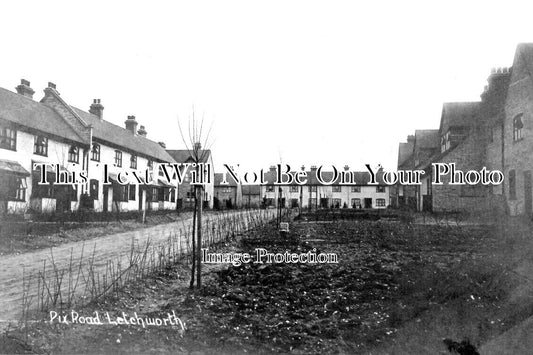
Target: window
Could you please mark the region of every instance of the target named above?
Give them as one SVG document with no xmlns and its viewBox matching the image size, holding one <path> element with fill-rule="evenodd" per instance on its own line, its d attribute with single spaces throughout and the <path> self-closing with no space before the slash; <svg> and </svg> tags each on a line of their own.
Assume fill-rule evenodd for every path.
<svg viewBox="0 0 533 355">
<path fill-rule="evenodd" d="M 450 137 L 450 133 L 449 131 L 441 137 L 441 152 L 443 152 L 449 149 L 451 144 Z"/>
<path fill-rule="evenodd" d="M 515 170 L 510 170 L 509 173 L 509 196 L 512 200 L 516 199 L 516 177 Z"/>
<path fill-rule="evenodd" d="M 100 145 L 96 143 L 94 143 L 91 150 L 91 160 L 96 161 L 100 161 Z"/>
<path fill-rule="evenodd" d="M 48 138 L 43 136 L 34 136 L 34 154 L 45 156 L 47 156 L 48 150 Z"/>
<path fill-rule="evenodd" d="M 0 148 L 4 149 L 15 150 L 16 150 L 16 130 L 0 127 Z"/>
<path fill-rule="evenodd" d="M 377 186 L 376 188 L 376 192 L 379 193 L 385 193 L 385 186 Z"/>
<path fill-rule="evenodd" d="M 113 183 L 113 200 L 116 201 L 128 201 L 128 194 L 129 188 L 128 190 L 129 185 L 122 185 L 115 183 Z"/>
<path fill-rule="evenodd" d="M 386 206 L 386 202 L 385 199 L 379 198 L 377 198 L 376 201 L 376 207 L 384 207 Z"/>
<path fill-rule="evenodd" d="M 516 141 L 521 140 L 522 138 L 522 131 L 523 125 L 522 118 L 523 114 L 518 114 L 513 120 L 513 140 Z"/>
<path fill-rule="evenodd" d="M 342 203 L 341 199 L 337 198 L 333 198 L 332 201 L 332 207 L 335 208 L 340 208 L 341 206 L 341 201 Z"/>
<path fill-rule="evenodd" d="M 299 190 L 298 186 L 290 186 L 290 192 L 299 192 Z"/>
<path fill-rule="evenodd" d="M 151 169 L 153 168 L 153 162 L 152 160 L 148 160 L 147 165 L 148 168 Z"/>
<path fill-rule="evenodd" d="M 0 200 L 15 201 L 25 201 L 26 197 L 26 189 L 27 187 L 26 183 L 26 179 L 27 178 L 12 174 L 0 174 L 0 192 Z"/>
<path fill-rule="evenodd" d="M 122 152 L 118 150 L 115 150 L 115 166 L 120 167 L 122 167 Z"/>
<path fill-rule="evenodd" d="M 170 191 L 170 200 L 171 202 L 175 202 L 176 193 L 176 189 L 175 188 L 171 188 Z"/>
<path fill-rule="evenodd" d="M 361 199 L 359 198 L 352 198 L 351 201 L 352 208 L 361 208 Z"/>
<path fill-rule="evenodd" d="M 32 171 L 32 191 L 31 198 L 53 198 L 54 192 L 53 185 L 55 181 L 55 173 L 51 172 L 46 172 L 46 179 L 48 182 L 48 184 L 38 184 L 41 180 L 41 171 L 40 167 L 38 167 Z"/>
<path fill-rule="evenodd" d="M 361 191 L 361 187 L 359 186 L 352 186 L 351 188 L 351 192 L 355 192 L 360 193 Z"/>
<path fill-rule="evenodd" d="M 68 157 L 68 161 L 74 163 L 79 163 L 79 151 L 78 147 L 75 146 L 71 146 L 69 150 Z"/>
<path fill-rule="evenodd" d="M 130 160 L 130 168 L 135 169 L 137 169 L 137 156 L 133 155 L 131 155 Z"/>
<path fill-rule="evenodd" d="M 129 193 L 128 200 L 135 200 L 136 198 L 136 185 L 129 185 Z"/>
<path fill-rule="evenodd" d="M 266 191 L 269 192 L 274 192 L 274 186 L 272 185 L 267 185 L 266 187 Z"/>
<path fill-rule="evenodd" d="M 341 192 L 341 186 L 335 185 L 337 186 L 333 186 L 332 188 L 333 192 Z"/>
<path fill-rule="evenodd" d="M 309 206 L 312 207 L 316 206 L 317 202 L 317 199 L 315 198 L 310 198 L 309 201 Z"/>
<path fill-rule="evenodd" d="M 151 193 L 152 199 L 153 202 L 157 202 L 158 201 L 159 193 L 159 188 L 155 187 L 153 187 L 152 190 L 152 195 Z"/>
<path fill-rule="evenodd" d="M 494 141 L 494 127 L 490 127 L 489 132 L 489 134 L 488 139 L 489 143 L 493 143 Z"/>
<path fill-rule="evenodd" d="M 317 192 L 317 186 L 310 186 L 309 189 L 310 192 Z"/>
</svg>

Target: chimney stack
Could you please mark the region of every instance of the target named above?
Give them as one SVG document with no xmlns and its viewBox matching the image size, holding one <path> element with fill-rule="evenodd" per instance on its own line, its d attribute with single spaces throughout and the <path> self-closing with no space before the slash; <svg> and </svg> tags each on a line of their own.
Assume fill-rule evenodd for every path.
<svg viewBox="0 0 533 355">
<path fill-rule="evenodd" d="M 413 135 L 408 135 L 407 140 L 408 143 L 414 142 L 415 136 Z"/>
<path fill-rule="evenodd" d="M 99 99 L 94 99 L 93 102 L 90 107 L 89 112 L 97 116 L 102 120 L 103 118 L 103 114 L 104 106 L 101 104 L 101 100 Z"/>
<path fill-rule="evenodd" d="M 146 137 L 147 135 L 147 131 L 145 130 L 145 126 L 141 125 L 138 131 L 137 132 L 139 136 Z"/>
<path fill-rule="evenodd" d="M 30 87 L 30 83 L 28 80 L 22 79 L 21 80 L 21 84 L 16 87 L 17 93 L 19 94 L 30 98 L 33 99 L 33 94 L 36 92 Z"/>
<path fill-rule="evenodd" d="M 135 120 L 135 116 L 131 115 L 132 116 L 128 116 L 128 118 L 125 122 L 125 128 L 128 130 L 134 135 L 136 134 L 138 122 Z"/>
</svg>

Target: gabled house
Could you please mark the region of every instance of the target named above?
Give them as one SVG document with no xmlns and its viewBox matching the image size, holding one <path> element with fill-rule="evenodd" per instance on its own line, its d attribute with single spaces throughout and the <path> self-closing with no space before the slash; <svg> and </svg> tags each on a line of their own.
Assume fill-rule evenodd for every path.
<svg viewBox="0 0 533 355">
<path fill-rule="evenodd" d="M 212 209 L 214 206 L 214 167 L 211 149 L 202 149 L 200 143 L 196 143 L 196 147 L 191 150 L 186 149 L 178 150 L 167 150 L 168 154 L 179 164 L 195 164 L 195 158 L 193 158 L 192 154 L 197 154 L 200 163 L 204 164 L 205 172 L 205 182 L 203 186 L 203 201 L 204 207 Z M 182 173 L 184 177 L 184 181 L 178 186 L 177 203 L 177 209 L 190 209 L 194 207 L 194 187 L 191 183 L 191 169 L 196 169 L 192 165 L 186 170 L 182 168 Z"/>
<path fill-rule="evenodd" d="M 507 208 L 511 215 L 527 215 L 530 219 L 533 215 L 532 199 L 533 143 L 533 43 L 518 44 L 515 54 L 505 102 L 505 115 L 501 126 L 503 130 L 502 134 L 503 140 L 502 152 L 504 165 L 503 170 L 507 181 L 504 187 L 504 196 Z"/>
</svg>

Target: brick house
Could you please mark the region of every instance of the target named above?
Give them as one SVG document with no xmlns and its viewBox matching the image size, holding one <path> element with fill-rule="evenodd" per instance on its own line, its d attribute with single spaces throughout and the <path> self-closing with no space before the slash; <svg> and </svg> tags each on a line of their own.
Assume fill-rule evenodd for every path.
<svg viewBox="0 0 533 355">
<path fill-rule="evenodd" d="M 498 127 L 502 130 L 503 143 L 501 147 L 502 160 L 504 164 L 503 169 L 507 182 L 503 188 L 507 209 L 511 215 L 525 215 L 531 218 L 533 214 L 532 207 L 532 179 L 533 159 L 532 155 L 533 149 L 533 44 L 519 44 L 516 50 L 512 68 L 510 72 L 509 83 L 505 103 L 503 121 L 501 125 L 495 124 L 495 136 L 499 134 Z M 497 163 L 499 154 L 490 154 L 491 163 Z M 497 144 L 494 144 L 494 151 L 498 152 Z"/>
</svg>

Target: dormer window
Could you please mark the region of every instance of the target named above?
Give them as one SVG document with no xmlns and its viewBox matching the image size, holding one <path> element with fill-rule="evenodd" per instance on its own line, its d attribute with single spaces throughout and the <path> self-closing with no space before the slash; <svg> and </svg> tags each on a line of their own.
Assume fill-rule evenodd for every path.
<svg viewBox="0 0 533 355">
<path fill-rule="evenodd" d="M 43 136 L 34 136 L 34 154 L 45 156 L 47 156 L 48 150 L 48 138 Z"/>
<path fill-rule="evenodd" d="M 74 146 L 71 146 L 69 150 L 68 157 L 68 162 L 77 163 L 79 163 L 79 151 L 78 147 Z"/>
<path fill-rule="evenodd" d="M 96 161 L 100 161 L 100 145 L 96 143 L 94 143 L 91 150 L 91 160 Z"/>
<path fill-rule="evenodd" d="M 522 120 L 523 114 L 518 114 L 513 120 L 513 140 L 516 141 L 520 140 L 523 138 L 522 135 L 523 121 Z"/>
</svg>

